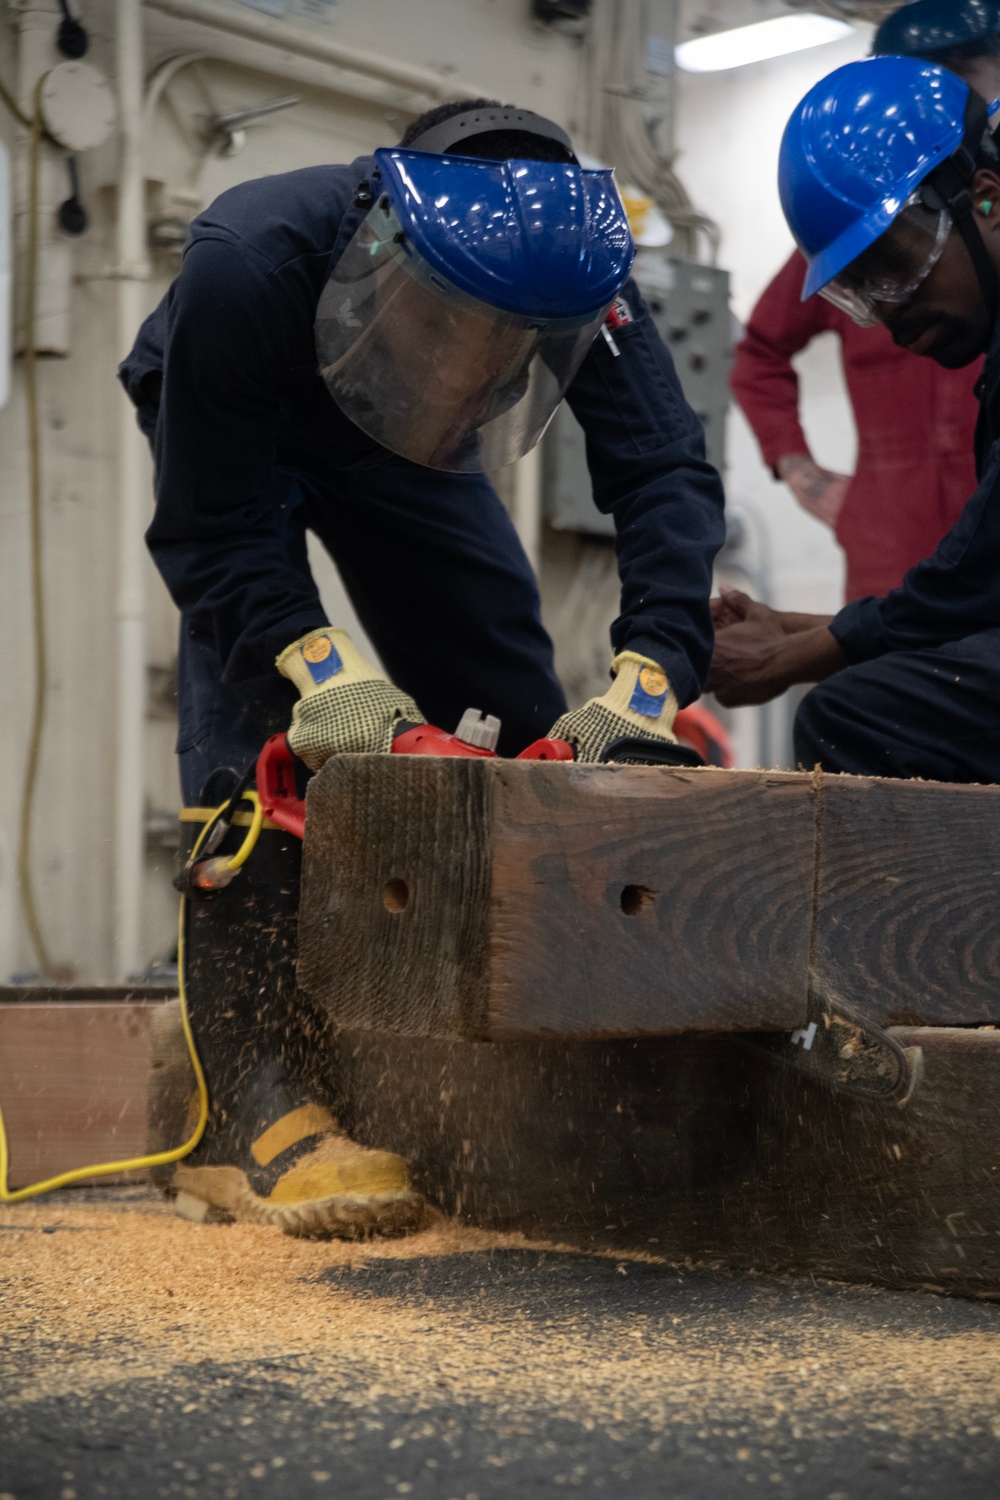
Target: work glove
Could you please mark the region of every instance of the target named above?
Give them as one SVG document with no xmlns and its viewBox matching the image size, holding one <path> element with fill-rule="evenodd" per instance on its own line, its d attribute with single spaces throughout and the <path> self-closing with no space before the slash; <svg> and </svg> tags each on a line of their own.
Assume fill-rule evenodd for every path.
<svg viewBox="0 0 1000 1500">
<path fill-rule="evenodd" d="M 287 738 L 290 749 L 315 772 L 334 754 L 391 751 L 396 723 L 422 724 L 426 722 L 413 699 L 392 684 L 360 655 L 345 631 L 327 626 L 311 631 L 284 650 L 276 659 L 277 669 L 299 689 L 301 699 L 295 706 Z"/>
<path fill-rule="evenodd" d="M 577 762 L 599 762 L 609 746 L 620 739 L 647 740 L 659 747 L 678 743 L 671 730 L 678 708 L 677 700 L 664 671 L 654 660 L 626 650 L 617 655 L 611 663 L 615 681 L 605 694 L 562 716 L 549 732 L 549 738 L 568 741 L 573 745 Z"/>
</svg>

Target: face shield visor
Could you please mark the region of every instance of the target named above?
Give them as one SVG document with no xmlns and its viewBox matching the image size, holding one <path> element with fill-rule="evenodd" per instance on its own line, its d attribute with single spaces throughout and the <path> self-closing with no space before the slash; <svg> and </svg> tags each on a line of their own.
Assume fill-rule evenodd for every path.
<svg viewBox="0 0 1000 1500">
<path fill-rule="evenodd" d="M 919 192 L 914 192 L 890 226 L 874 243 L 820 290 L 821 295 L 851 317 L 861 327 L 874 327 L 880 322 L 879 307 L 891 308 L 908 302 L 926 280 L 941 256 L 953 225 L 949 210 L 928 208 L 922 201 Z"/>
<path fill-rule="evenodd" d="M 580 287 L 552 287 L 553 245 L 540 234 L 527 246 L 513 238 L 524 230 L 523 199 L 527 195 L 539 229 L 551 228 L 568 180 L 582 200 L 581 179 L 586 176 L 579 167 L 529 162 L 492 162 L 427 156 L 431 175 L 446 178 L 436 197 L 439 215 L 457 196 L 460 208 L 445 223 L 426 214 L 420 220 L 403 193 L 382 192 L 337 263 L 319 301 L 315 329 L 320 372 L 337 406 L 364 432 L 391 451 L 424 466 L 454 472 L 472 472 L 501 467 L 518 459 L 538 442 L 598 332 L 631 261 L 631 242 L 614 185 L 607 180 L 625 228 L 611 217 L 617 239 L 612 276 L 602 256 L 583 293 L 590 304 L 580 311 Z M 560 189 L 538 206 L 524 190 L 532 182 Z M 601 231 L 601 222 L 593 223 L 578 201 L 579 230 Z M 570 236 L 578 281 L 582 232 Z M 459 167 L 458 181 L 448 181 L 448 164 Z M 424 155 L 397 151 L 392 157 Z M 408 187 L 415 187 L 412 161 Z"/>
</svg>

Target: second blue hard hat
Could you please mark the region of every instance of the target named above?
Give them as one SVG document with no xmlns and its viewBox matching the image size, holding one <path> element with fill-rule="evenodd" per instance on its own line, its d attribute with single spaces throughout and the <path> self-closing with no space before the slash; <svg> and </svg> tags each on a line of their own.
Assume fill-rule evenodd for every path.
<svg viewBox="0 0 1000 1500">
<path fill-rule="evenodd" d="M 956 75 L 941 67 L 900 56 L 885 56 L 847 64 L 819 82 L 798 105 L 785 130 L 779 158 L 779 190 L 786 219 L 808 263 L 803 300 L 817 292 L 881 237 L 900 213 L 912 193 L 935 168 L 959 151 L 965 138 L 969 87 Z"/>
<path fill-rule="evenodd" d="M 973 57 L 981 44 L 984 53 L 1000 33 L 1000 3 L 996 0 L 917 0 L 890 15 L 879 27 L 873 40 L 873 55 L 903 55 L 933 60 L 958 49 Z"/>
</svg>

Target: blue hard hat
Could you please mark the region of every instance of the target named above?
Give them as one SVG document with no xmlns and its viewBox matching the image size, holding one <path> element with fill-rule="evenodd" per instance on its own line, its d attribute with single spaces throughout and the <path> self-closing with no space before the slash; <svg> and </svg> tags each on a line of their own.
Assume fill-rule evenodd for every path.
<svg viewBox="0 0 1000 1500">
<path fill-rule="evenodd" d="M 932 59 L 960 48 L 969 57 L 988 49 L 988 44 L 1000 35 L 1000 3 L 996 0 L 917 0 L 892 13 L 876 31 L 872 50 L 874 55 L 903 55 Z"/>
<path fill-rule="evenodd" d="M 966 132 L 966 112 L 970 94 L 968 86 L 949 70 L 911 58 L 889 55 L 851 63 L 835 71 L 811 89 L 793 113 L 784 132 L 779 159 L 779 189 L 785 217 L 808 264 L 803 300 L 821 289 L 886 232 L 920 182 L 962 148 Z"/>
<path fill-rule="evenodd" d="M 611 170 L 587 170 L 575 164 L 522 160 L 501 161 L 384 147 L 375 152 L 380 180 L 374 183 L 375 191 L 387 192 L 404 233 L 429 267 L 454 288 L 507 313 L 543 320 L 582 318 L 609 304 L 626 280 L 635 254 L 627 217 Z"/>
</svg>

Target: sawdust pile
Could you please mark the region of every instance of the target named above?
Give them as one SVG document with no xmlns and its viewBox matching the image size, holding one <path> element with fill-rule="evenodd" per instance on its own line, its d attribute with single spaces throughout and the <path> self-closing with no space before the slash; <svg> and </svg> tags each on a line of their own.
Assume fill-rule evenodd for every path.
<svg viewBox="0 0 1000 1500">
<path fill-rule="evenodd" d="M 847 1414 L 902 1441 L 944 1421 L 1000 1438 L 1000 1310 L 978 1309 L 982 1323 L 946 1327 L 949 1303 L 926 1297 L 926 1331 L 893 1324 L 894 1293 L 770 1282 L 732 1282 L 736 1303 L 705 1296 L 705 1273 L 680 1272 L 642 1257 L 610 1262 L 531 1244 L 519 1235 L 486 1234 L 441 1220 L 409 1239 L 365 1245 L 294 1240 L 256 1226 L 204 1227 L 181 1222 L 141 1191 L 131 1190 L 131 1202 L 83 1202 L 84 1194 L 0 1210 L 0 1384 L 8 1404 L 91 1394 L 103 1386 L 191 1366 L 190 1411 L 199 1409 L 198 1363 L 277 1365 L 305 1400 L 328 1396 L 333 1371 L 358 1409 L 387 1394 L 418 1414 L 443 1401 L 488 1401 L 502 1415 L 531 1400 L 576 1423 L 600 1421 L 610 1433 L 641 1420 L 660 1431 L 697 1413 L 766 1441 L 767 1430 L 790 1422 L 796 1437 L 818 1436 Z M 518 1266 L 550 1274 L 552 1293 L 532 1300 L 519 1294 Z M 471 1261 L 482 1267 L 481 1275 L 452 1294 L 449 1277 Z"/>
</svg>

